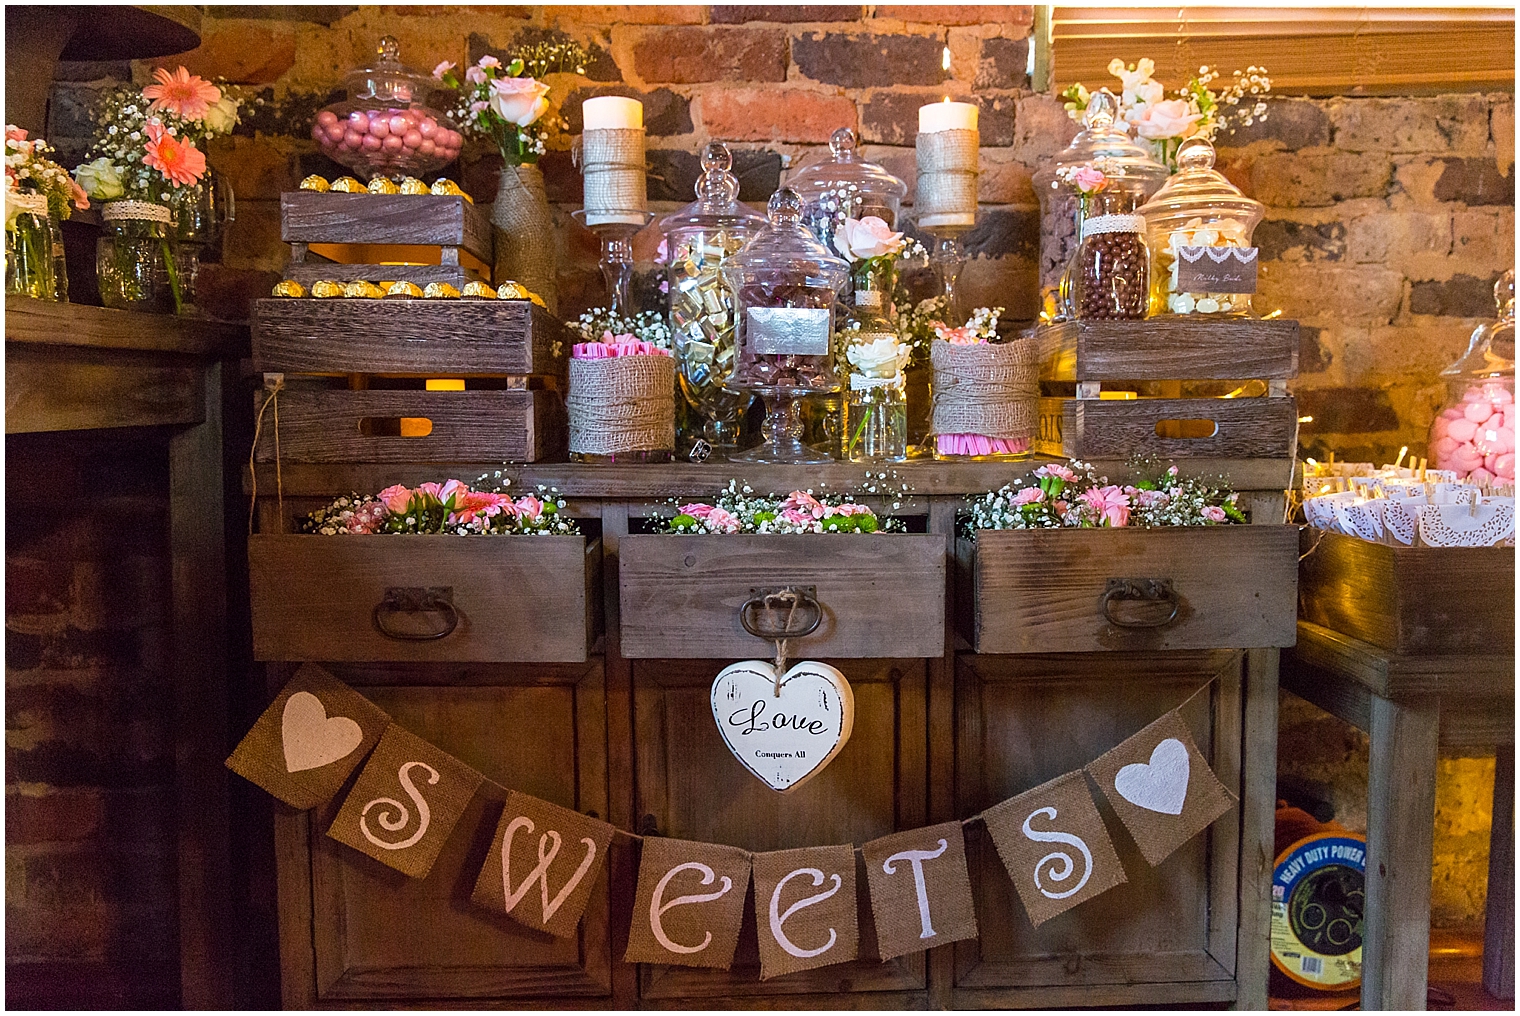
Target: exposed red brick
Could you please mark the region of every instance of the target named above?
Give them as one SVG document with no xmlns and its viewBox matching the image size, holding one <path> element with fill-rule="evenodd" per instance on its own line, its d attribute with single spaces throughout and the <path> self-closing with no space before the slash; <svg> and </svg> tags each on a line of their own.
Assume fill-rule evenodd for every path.
<svg viewBox="0 0 1520 1016">
<path fill-rule="evenodd" d="M 836 22 L 859 20 L 864 10 L 860 5 L 719 5 L 709 7 L 710 22 L 714 24 L 740 24 L 754 22 L 801 23 Z"/>
<path fill-rule="evenodd" d="M 706 7 L 698 5 L 658 4 L 642 5 L 627 4 L 623 5 L 578 5 L 548 6 L 544 8 L 546 20 L 554 25 L 591 23 L 596 24 L 699 24 L 705 21 Z"/>
<path fill-rule="evenodd" d="M 873 16 L 879 19 L 892 19 L 910 22 L 957 26 L 992 23 L 1022 27 L 1029 27 L 1033 21 L 1033 7 L 1024 5 L 991 5 L 975 4 L 953 5 L 915 5 L 877 4 Z"/>
<path fill-rule="evenodd" d="M 206 78 L 224 78 L 233 83 L 269 83 L 275 81 L 295 64 L 295 40 L 293 31 L 287 26 L 270 27 L 265 23 L 243 20 L 216 21 L 216 30 L 207 34 L 199 47 L 185 54 L 157 59 L 153 64 L 172 68 L 183 65 L 191 72 Z"/>
<path fill-rule="evenodd" d="M 689 26 L 647 28 L 632 46 L 634 72 L 645 81 L 678 84 L 720 81 L 785 81 L 787 67 L 787 36 L 783 29 L 761 28 L 709 28 Z"/>
<path fill-rule="evenodd" d="M 710 135 L 734 140 L 818 143 L 826 142 L 834 130 L 843 127 L 856 127 L 857 119 L 855 103 L 847 97 L 797 89 L 775 88 L 710 89 L 700 95 L 698 102 L 702 123 Z"/>
<path fill-rule="evenodd" d="M 842 32 L 804 32 L 792 41 L 792 57 L 802 74 L 816 81 L 850 88 L 891 87 L 902 85 L 938 85 L 948 77 L 942 66 L 943 38 L 937 35 L 876 33 L 866 34 L 849 34 Z"/>
</svg>

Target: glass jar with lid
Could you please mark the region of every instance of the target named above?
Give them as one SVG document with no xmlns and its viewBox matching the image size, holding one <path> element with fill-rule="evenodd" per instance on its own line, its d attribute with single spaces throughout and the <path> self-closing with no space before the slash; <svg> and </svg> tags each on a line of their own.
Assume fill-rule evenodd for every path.
<svg viewBox="0 0 1520 1016">
<path fill-rule="evenodd" d="M 669 294 L 669 319 L 677 365 L 678 384 L 700 431 L 682 435 L 683 443 L 693 445 L 698 438 L 705 440 L 716 458 L 724 458 L 736 451 L 739 424 L 753 396 L 723 388 L 736 363 L 736 314 L 733 294 L 722 278 L 721 267 L 768 223 L 765 217 L 738 200 L 739 181 L 731 171 L 732 157 L 724 144 L 711 141 L 702 154 L 703 174 L 696 183 L 696 201 L 662 219 Z"/>
<path fill-rule="evenodd" d="M 834 232 L 845 218 L 879 217 L 890 227 L 896 228 L 902 200 L 908 191 L 906 183 L 879 165 L 865 160 L 859 153 L 857 133 L 849 128 L 841 128 L 833 132 L 829 143 L 830 155 L 827 159 L 800 168 L 789 179 L 788 186 L 800 195 L 804 204 L 804 222 L 822 244 L 833 250 Z"/>
<path fill-rule="evenodd" d="M 1458 478 L 1484 486 L 1513 486 L 1515 471 L 1515 278 L 1513 268 L 1502 275 L 1495 286 L 1497 320 L 1483 323 L 1473 332 L 1466 353 L 1440 374 L 1449 389 L 1446 405 L 1433 421 L 1429 436 L 1429 461 L 1433 468 L 1456 471 Z"/>
<path fill-rule="evenodd" d="M 1145 218 L 1152 257 L 1150 313 L 1240 315 L 1250 314 L 1253 285 L 1243 284 L 1241 275 L 1255 282 L 1254 255 L 1230 253 L 1250 248 L 1253 231 L 1264 215 L 1265 206 L 1243 194 L 1214 167 L 1215 151 L 1211 141 L 1196 136 L 1183 141 L 1177 151 L 1178 170 L 1139 211 Z M 1179 287 L 1180 272 L 1188 267 L 1183 259 L 1206 262 L 1202 274 L 1219 279 L 1217 289 L 1197 279 L 1193 270 Z M 1215 248 L 1209 252 L 1179 253 L 1182 248 Z"/>
<path fill-rule="evenodd" d="M 773 195 L 768 205 L 769 223 L 741 251 L 727 260 L 720 271 L 734 295 L 737 314 L 737 365 L 724 386 L 737 392 L 753 392 L 765 398 L 768 412 L 766 440 L 758 447 L 733 457 L 740 461 L 788 463 L 831 462 L 831 457 L 804 444 L 798 399 L 809 394 L 838 392 L 839 385 L 834 369 L 832 345 L 835 301 L 848 279 L 848 266 L 820 242 L 803 223 L 804 203 L 797 191 L 784 187 Z"/>
<path fill-rule="evenodd" d="M 441 86 L 429 76 L 401 64 L 398 41 L 388 35 L 380 41 L 374 66 L 352 71 L 343 79 L 348 98 L 321 109 L 312 126 L 312 137 L 324 154 L 368 178 L 420 176 L 440 168 L 457 158 L 464 140 L 460 132 L 451 128 L 445 114 L 427 103 Z"/>
<path fill-rule="evenodd" d="M 1083 116 L 1084 130 L 1032 178 L 1041 206 L 1040 264 L 1041 318 L 1046 321 L 1063 320 L 1071 316 L 1068 268 L 1078 245 L 1083 220 L 1091 213 L 1095 193 L 1104 192 L 1105 214 L 1132 214 L 1167 180 L 1168 168 L 1154 159 L 1148 147 L 1130 138 L 1118 116 L 1118 100 L 1105 88 L 1092 95 Z M 1063 296 L 1063 278 L 1068 289 Z"/>
</svg>

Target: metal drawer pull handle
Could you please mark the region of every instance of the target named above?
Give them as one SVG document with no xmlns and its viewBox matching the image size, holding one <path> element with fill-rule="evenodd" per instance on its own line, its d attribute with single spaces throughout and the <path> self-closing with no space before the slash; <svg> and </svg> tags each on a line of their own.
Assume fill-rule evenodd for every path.
<svg viewBox="0 0 1520 1016">
<path fill-rule="evenodd" d="M 453 587 L 388 587 L 384 599 L 374 607 L 372 618 L 374 627 L 384 636 L 400 641 L 430 641 L 444 638 L 454 632 L 460 620 L 458 612 L 452 602 Z M 392 613 L 435 613 L 444 615 L 444 627 L 440 630 L 420 633 L 397 631 L 387 626 L 386 620 Z"/>
<path fill-rule="evenodd" d="M 1101 601 L 1103 613 L 1110 624 L 1124 628 L 1140 629 L 1165 627 L 1177 619 L 1182 599 L 1175 589 L 1171 579 L 1130 579 L 1110 578 Z M 1170 610 L 1162 617 L 1161 610 L 1147 611 L 1152 616 L 1148 619 L 1120 619 L 1114 616 L 1113 603 L 1126 601 L 1160 605 L 1170 604 Z"/>
<path fill-rule="evenodd" d="M 747 632 L 755 637 L 773 641 L 802 638 L 815 632 L 822 621 L 822 609 L 817 599 L 816 586 L 790 587 L 751 590 L 751 596 L 739 608 L 741 624 Z"/>
</svg>

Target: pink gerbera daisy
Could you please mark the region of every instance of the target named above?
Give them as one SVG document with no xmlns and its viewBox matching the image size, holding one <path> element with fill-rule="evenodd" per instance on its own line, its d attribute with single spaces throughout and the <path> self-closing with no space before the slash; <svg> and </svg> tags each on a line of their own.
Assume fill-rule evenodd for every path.
<svg viewBox="0 0 1520 1016">
<path fill-rule="evenodd" d="M 151 122 L 146 125 L 149 139 L 145 147 L 144 163 L 151 168 L 158 170 L 165 179 L 182 186 L 194 185 L 206 171 L 206 158 L 194 145 L 169 135 L 162 126 Z"/>
<path fill-rule="evenodd" d="M 159 67 L 154 72 L 155 84 L 148 85 L 143 91 L 144 97 L 152 101 L 149 107 L 150 112 L 163 110 L 183 118 L 193 120 L 202 120 L 211 106 L 221 99 L 220 89 L 196 75 L 192 75 L 182 65 L 174 73 Z"/>
</svg>

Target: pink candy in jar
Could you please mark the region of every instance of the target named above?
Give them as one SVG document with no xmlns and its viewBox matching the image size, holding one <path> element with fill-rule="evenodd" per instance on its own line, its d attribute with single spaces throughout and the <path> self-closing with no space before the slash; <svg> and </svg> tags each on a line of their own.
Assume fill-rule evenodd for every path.
<svg viewBox="0 0 1520 1016">
<path fill-rule="evenodd" d="M 458 156 L 463 142 L 462 134 L 442 125 L 425 109 L 383 109 L 355 110 L 343 117 L 330 110 L 318 112 L 310 135 L 325 154 L 344 164 L 378 171 L 382 174 L 401 171 L 420 173 L 441 167 Z"/>
<path fill-rule="evenodd" d="M 1433 422 L 1430 433 L 1430 457 L 1435 468 L 1455 470 L 1460 478 L 1483 484 L 1513 483 L 1515 462 L 1515 402 L 1513 393 L 1504 382 L 1472 384 L 1462 395 L 1461 401 L 1444 409 Z"/>
</svg>

